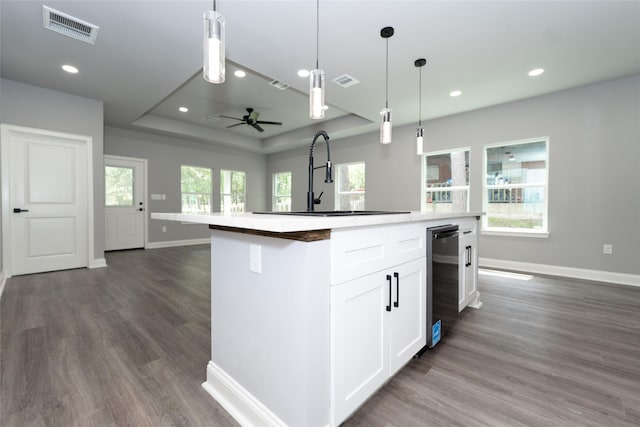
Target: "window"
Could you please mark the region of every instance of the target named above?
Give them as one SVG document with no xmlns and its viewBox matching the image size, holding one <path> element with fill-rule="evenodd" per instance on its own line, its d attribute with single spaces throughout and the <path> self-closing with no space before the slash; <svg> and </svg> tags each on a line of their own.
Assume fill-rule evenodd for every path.
<svg viewBox="0 0 640 427">
<path fill-rule="evenodd" d="M 245 172 L 225 170 L 221 170 L 220 179 L 221 208 L 221 212 L 226 213 L 240 213 L 245 212 L 245 201 L 246 193 L 245 188 L 246 176 Z"/>
<path fill-rule="evenodd" d="M 133 168 L 121 167 L 105 166 L 105 206 L 133 206 L 134 191 Z"/>
<path fill-rule="evenodd" d="M 430 212 L 469 212 L 469 148 L 443 152 L 429 153 L 424 156 L 423 180 L 424 184 L 423 193 L 422 210 Z"/>
<path fill-rule="evenodd" d="M 273 174 L 273 188 L 272 192 L 273 196 L 272 207 L 272 211 L 291 211 L 291 171 L 283 172 Z"/>
<path fill-rule="evenodd" d="M 365 210 L 365 162 L 358 162 L 356 163 L 340 164 L 336 166 L 336 179 L 335 210 Z"/>
<path fill-rule="evenodd" d="M 182 213 L 205 214 L 211 213 L 212 187 L 212 170 L 207 168 L 188 166 L 181 165 L 181 193 Z"/>
<path fill-rule="evenodd" d="M 512 143 L 495 145 L 485 147 L 485 173 L 483 197 L 483 210 L 487 213 L 483 218 L 483 228 L 488 231 L 534 233 L 547 233 L 548 229 L 547 219 L 548 181 L 548 138 L 540 138 L 532 140 L 520 141 Z"/>
</svg>

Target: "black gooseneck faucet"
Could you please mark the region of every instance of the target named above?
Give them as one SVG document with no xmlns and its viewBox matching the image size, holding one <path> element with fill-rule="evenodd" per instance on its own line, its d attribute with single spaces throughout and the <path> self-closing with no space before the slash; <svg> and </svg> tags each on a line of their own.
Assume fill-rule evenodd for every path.
<svg viewBox="0 0 640 427">
<path fill-rule="evenodd" d="M 313 174 L 315 169 L 326 168 L 325 183 L 333 183 L 332 174 L 332 167 L 330 159 L 330 153 L 329 136 L 324 130 L 320 130 L 315 135 L 311 144 L 309 154 L 308 179 L 307 208 L 308 212 L 314 212 L 314 204 L 319 204 L 322 191 L 320 195 L 317 199 L 314 197 L 313 186 Z M 322 166 L 314 167 L 314 162 L 313 158 L 314 146 L 319 136 L 322 136 L 326 144 L 327 150 L 327 163 Z"/>
</svg>

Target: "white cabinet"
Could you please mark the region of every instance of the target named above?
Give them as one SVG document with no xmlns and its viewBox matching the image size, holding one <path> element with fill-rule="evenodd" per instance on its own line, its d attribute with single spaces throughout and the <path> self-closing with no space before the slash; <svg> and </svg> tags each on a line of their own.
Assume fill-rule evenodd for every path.
<svg viewBox="0 0 640 427">
<path fill-rule="evenodd" d="M 426 343 L 426 284 L 426 260 L 424 256 L 376 273 L 370 274 L 333 287 L 331 291 L 331 377 L 332 425 L 338 425 L 355 410 L 420 350 Z"/>
<path fill-rule="evenodd" d="M 460 234 L 459 247 L 460 251 L 459 272 L 459 311 L 462 311 L 466 306 L 476 304 L 479 299 L 479 295 L 477 287 L 477 279 L 478 259 L 477 250 L 478 246 L 477 225 L 477 221 L 468 220 L 460 224 Z"/>
</svg>

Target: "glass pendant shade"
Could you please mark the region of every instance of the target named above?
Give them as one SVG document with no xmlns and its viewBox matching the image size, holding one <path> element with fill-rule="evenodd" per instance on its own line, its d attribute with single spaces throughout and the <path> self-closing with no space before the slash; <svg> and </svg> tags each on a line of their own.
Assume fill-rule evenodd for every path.
<svg viewBox="0 0 640 427">
<path fill-rule="evenodd" d="M 311 119 L 320 119 L 324 118 L 324 86 L 325 74 L 323 70 L 319 69 L 315 69 L 310 71 L 310 107 L 309 114 Z"/>
<path fill-rule="evenodd" d="M 204 79 L 212 83 L 223 83 L 225 80 L 225 45 L 224 41 L 225 25 L 225 20 L 223 16 L 215 11 L 209 10 L 204 13 L 203 51 L 203 75 Z"/>
<path fill-rule="evenodd" d="M 381 112 L 382 118 L 382 122 L 380 130 L 380 144 L 390 144 L 392 140 L 392 131 L 391 114 L 391 110 L 385 107 Z"/>
<path fill-rule="evenodd" d="M 416 137 L 416 154 L 418 155 L 422 155 L 423 153 L 423 129 L 424 128 L 421 127 L 417 128 Z"/>
</svg>

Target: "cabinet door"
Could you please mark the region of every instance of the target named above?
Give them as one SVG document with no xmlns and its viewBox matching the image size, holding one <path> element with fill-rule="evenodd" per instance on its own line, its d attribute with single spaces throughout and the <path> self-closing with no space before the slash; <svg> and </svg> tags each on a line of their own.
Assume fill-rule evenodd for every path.
<svg viewBox="0 0 640 427">
<path fill-rule="evenodd" d="M 426 343 L 426 259 L 425 257 L 403 264 L 392 269 L 393 280 L 392 285 L 392 310 L 389 317 L 390 322 L 389 333 L 389 376 L 393 375 L 411 359 Z"/>
<path fill-rule="evenodd" d="M 474 228 L 473 230 L 466 230 L 461 233 L 460 244 L 460 268 L 459 291 L 459 311 L 462 311 L 474 298 L 477 291 L 477 262 L 478 258 L 477 253 L 477 235 Z"/>
<path fill-rule="evenodd" d="M 379 272 L 331 288 L 331 363 L 332 367 L 331 378 L 332 407 L 331 412 L 332 425 L 337 425 L 347 417 L 384 383 L 388 377 L 388 347 L 387 318 L 390 313 L 385 309 L 389 302 L 389 286 L 385 272 Z"/>
</svg>

